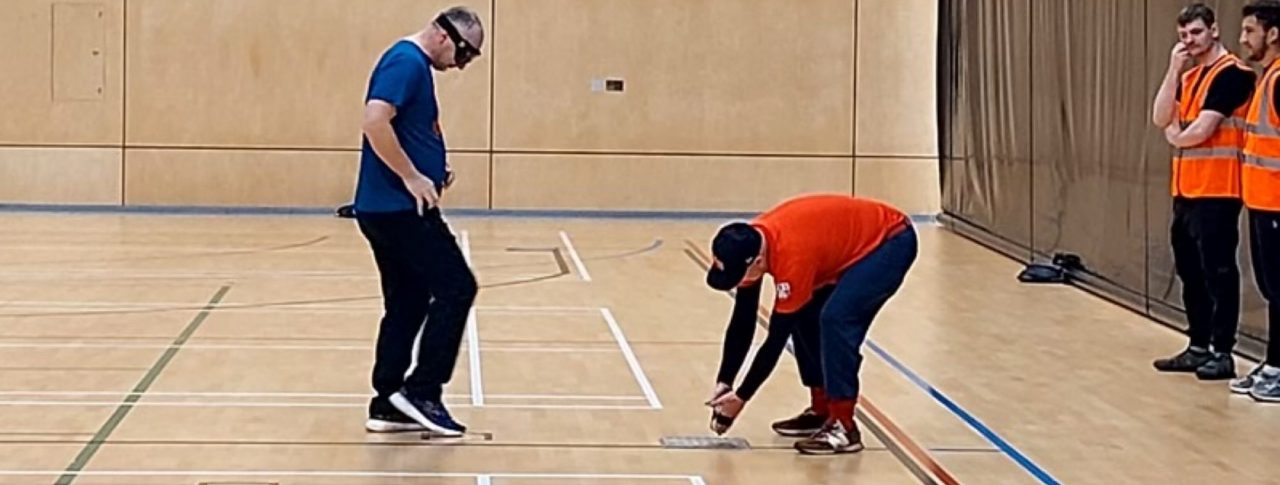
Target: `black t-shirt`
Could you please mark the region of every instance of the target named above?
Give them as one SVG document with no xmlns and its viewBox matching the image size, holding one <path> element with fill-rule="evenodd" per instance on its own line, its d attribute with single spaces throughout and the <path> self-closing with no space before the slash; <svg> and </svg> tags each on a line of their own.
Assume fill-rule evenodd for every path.
<svg viewBox="0 0 1280 485">
<path fill-rule="evenodd" d="M 1272 95 L 1272 105 L 1273 112 L 1280 113 L 1280 82 L 1276 82 Z"/>
<path fill-rule="evenodd" d="M 1240 107 L 1248 103 L 1252 95 L 1257 76 L 1253 71 L 1243 69 L 1236 65 L 1232 65 L 1225 68 L 1217 77 L 1209 88 L 1202 110 L 1211 110 L 1229 116 Z M 1198 85 L 1207 76 L 1209 69 L 1204 69 L 1195 81 Z M 1175 95 L 1175 99 L 1181 101 L 1181 85 Z"/>
</svg>

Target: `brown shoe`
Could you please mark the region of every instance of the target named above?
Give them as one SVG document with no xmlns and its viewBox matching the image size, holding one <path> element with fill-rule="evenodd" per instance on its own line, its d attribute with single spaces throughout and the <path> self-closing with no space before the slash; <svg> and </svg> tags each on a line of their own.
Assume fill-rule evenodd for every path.
<svg viewBox="0 0 1280 485">
<path fill-rule="evenodd" d="M 860 433 L 855 423 L 852 430 L 845 430 L 843 425 L 836 420 L 831 420 L 819 431 L 812 436 L 797 442 L 794 446 L 801 454 L 822 455 L 829 455 L 858 452 L 864 449 Z"/>
</svg>

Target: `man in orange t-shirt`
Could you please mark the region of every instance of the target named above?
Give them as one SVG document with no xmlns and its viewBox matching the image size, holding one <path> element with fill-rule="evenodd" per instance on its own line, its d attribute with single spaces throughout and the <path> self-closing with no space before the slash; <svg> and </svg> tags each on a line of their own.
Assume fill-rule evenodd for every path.
<svg viewBox="0 0 1280 485">
<path fill-rule="evenodd" d="M 749 222 L 734 222 L 720 228 L 712 243 L 713 263 L 706 277 L 707 285 L 724 292 L 736 289 L 734 310 L 726 332 L 721 364 L 713 396 L 708 404 L 714 408 L 713 430 L 723 434 L 772 371 L 789 337 L 794 339 L 803 384 L 810 388 L 812 406 L 798 417 L 774 424 L 774 430 L 785 436 L 809 436 L 794 445 L 802 454 L 830 454 L 856 452 L 864 448 L 852 415 L 859 392 L 860 349 L 873 320 L 886 301 L 896 293 L 917 256 L 917 237 L 909 218 L 899 210 L 881 202 L 838 194 L 809 194 L 786 200 Z M 775 300 L 767 337 L 737 390 L 731 387 L 751 345 L 763 275 L 770 274 L 775 286 Z"/>
</svg>

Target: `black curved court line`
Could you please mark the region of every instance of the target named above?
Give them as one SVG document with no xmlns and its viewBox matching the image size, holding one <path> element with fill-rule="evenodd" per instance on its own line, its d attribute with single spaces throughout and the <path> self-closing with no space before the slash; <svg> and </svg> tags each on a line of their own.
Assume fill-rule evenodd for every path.
<svg viewBox="0 0 1280 485">
<path fill-rule="evenodd" d="M 121 258 L 104 260 L 48 261 L 39 261 L 16 263 L 17 264 L 83 263 L 124 262 L 151 259 L 171 258 L 202 257 L 271 252 L 289 250 L 316 244 L 323 241 L 307 241 L 303 243 L 274 247 L 239 250 L 232 252 L 187 253 L 160 257 Z M 592 257 L 582 257 L 583 261 L 599 261 L 626 258 L 652 252 L 660 248 L 664 243 L 662 239 L 655 239 L 649 246 L 621 253 Z M 485 269 L 507 269 L 525 267 L 535 267 L 540 265 L 535 263 L 507 263 L 471 266 L 474 270 Z M 103 274 L 99 276 L 78 276 L 82 279 L 103 279 L 126 280 L 135 278 L 129 275 L 119 276 L 108 274 Z M 167 278 L 150 276 L 145 278 L 149 280 L 162 280 Z M 194 279 L 186 277 L 174 277 L 174 279 Z"/>
<path fill-rule="evenodd" d="M 599 261 L 617 259 L 622 259 L 647 253 L 657 250 L 663 245 L 663 239 L 656 239 L 648 246 L 641 248 L 620 253 L 591 257 L 585 257 L 579 258 L 585 261 Z M 537 267 L 538 263 L 506 263 L 500 264 L 478 265 L 472 267 L 475 269 L 507 269 L 525 267 Z M 510 251 L 518 248 L 505 248 Z"/>
<path fill-rule="evenodd" d="M 5 263 L 6 267 L 25 265 L 68 263 L 110 263 L 161 260 L 168 259 L 186 259 L 216 257 L 265 253 L 291 250 L 315 245 L 330 239 L 330 235 L 325 235 L 313 239 L 273 246 L 222 251 L 201 251 L 178 254 L 112 258 L 91 260 L 49 260 L 23 261 L 12 263 Z"/>
<path fill-rule="evenodd" d="M 138 309 L 83 310 L 79 311 L 16 313 L 0 313 L 0 317 L 29 317 L 74 316 L 118 314 L 135 314 L 164 313 L 168 312 L 201 309 L 205 306 L 179 305 Z M 381 300 L 382 295 L 371 295 L 369 296 L 341 297 L 322 299 L 269 302 L 239 304 L 232 306 L 215 306 L 215 309 L 263 308 L 328 303 Z M 558 268 L 556 273 L 483 285 L 479 288 L 490 288 L 528 284 L 558 278 L 570 274 L 567 264 L 564 260 L 558 248 L 550 249 L 556 259 Z"/>
<path fill-rule="evenodd" d="M 617 254 L 608 255 L 593 257 L 586 257 L 580 258 L 586 261 L 595 261 L 613 259 L 619 259 L 639 255 L 657 250 L 664 245 L 664 241 L 660 238 L 654 240 L 649 246 L 635 250 Z"/>
<path fill-rule="evenodd" d="M 173 311 L 198 310 L 203 306 L 185 305 L 136 309 L 85 310 L 81 311 L 17 313 L 0 313 L 0 317 L 38 317 L 136 314 L 164 313 Z M 226 307 L 231 309 L 248 308 L 265 308 L 328 303 L 336 303 L 381 300 L 381 295 L 353 296 L 306 300 L 291 300 L 271 302 L 251 303 Z M 543 282 L 571 274 L 560 248 L 547 248 L 556 258 L 558 269 L 557 273 L 480 285 L 480 289 L 506 287 Z M 662 246 L 660 238 L 647 247 L 618 254 L 595 258 L 595 260 L 608 259 L 620 259 L 650 252 Z M 527 247 L 522 250 L 532 250 Z"/>
</svg>

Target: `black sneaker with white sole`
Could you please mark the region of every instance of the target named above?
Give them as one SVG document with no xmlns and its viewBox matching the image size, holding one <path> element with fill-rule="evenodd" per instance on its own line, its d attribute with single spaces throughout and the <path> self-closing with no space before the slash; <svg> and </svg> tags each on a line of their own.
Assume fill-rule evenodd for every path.
<svg viewBox="0 0 1280 485">
<path fill-rule="evenodd" d="M 1229 388 L 1232 393 L 1239 394 L 1249 394 L 1252 388 L 1261 381 L 1264 364 L 1259 364 L 1243 377 L 1232 380 L 1229 384 Z"/>
<path fill-rule="evenodd" d="M 1249 391 L 1249 395 L 1255 400 L 1261 402 L 1276 403 L 1280 403 L 1280 374 L 1269 375 L 1265 371 L 1259 375 L 1253 388 Z"/>
<path fill-rule="evenodd" d="M 426 427 L 413 420 L 397 409 L 385 398 L 376 397 L 370 402 L 367 420 L 365 425 L 366 431 L 379 433 L 416 432 L 425 431 Z"/>
<path fill-rule="evenodd" d="M 461 437 L 466 431 L 466 427 L 454 420 L 440 400 L 424 399 L 409 395 L 403 391 L 390 395 L 389 401 L 397 409 L 416 422 L 425 427 L 427 431 L 433 432 L 445 437 Z"/>
<path fill-rule="evenodd" d="M 811 437 L 798 441 L 794 446 L 800 453 L 810 455 L 831 455 L 849 453 L 855 453 L 863 450 L 864 446 L 861 439 L 861 434 L 854 422 L 852 429 L 846 430 L 844 426 L 836 420 L 830 420 L 820 430 Z"/>
</svg>

